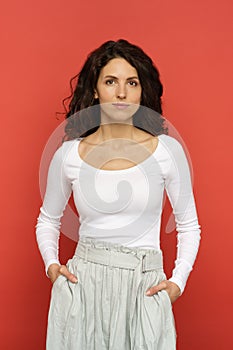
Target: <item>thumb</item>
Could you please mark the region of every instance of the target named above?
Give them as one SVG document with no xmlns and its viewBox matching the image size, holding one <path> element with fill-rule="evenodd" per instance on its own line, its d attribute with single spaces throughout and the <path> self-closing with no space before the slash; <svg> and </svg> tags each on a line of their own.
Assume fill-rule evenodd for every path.
<svg viewBox="0 0 233 350">
<path fill-rule="evenodd" d="M 166 282 L 167 281 L 163 281 L 158 284 L 158 285 L 150 287 L 146 292 L 146 295 L 151 295 L 155 294 L 164 289 L 167 287 Z"/>
<path fill-rule="evenodd" d="M 61 265 L 59 272 L 64 276 L 70 281 L 74 283 L 78 282 L 78 280 L 76 276 L 70 272 L 69 272 L 68 268 L 64 265 Z"/>
</svg>

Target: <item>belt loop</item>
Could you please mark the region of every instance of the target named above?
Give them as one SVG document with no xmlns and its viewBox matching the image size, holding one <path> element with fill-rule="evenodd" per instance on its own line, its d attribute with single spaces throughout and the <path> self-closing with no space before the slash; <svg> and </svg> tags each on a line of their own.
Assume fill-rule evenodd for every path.
<svg viewBox="0 0 233 350">
<path fill-rule="evenodd" d="M 142 263 L 141 269 L 143 269 L 140 271 L 145 272 L 146 264 L 146 254 L 144 254 L 143 256 L 142 254 L 142 259 L 141 263 Z"/>
<path fill-rule="evenodd" d="M 109 261 L 108 265 L 109 263 L 109 267 L 112 271 L 113 266 L 112 263 L 112 252 L 110 248 L 109 253 Z"/>
<path fill-rule="evenodd" d="M 87 263 L 88 249 L 89 248 L 87 244 L 85 246 L 85 254 L 84 263 Z"/>
</svg>

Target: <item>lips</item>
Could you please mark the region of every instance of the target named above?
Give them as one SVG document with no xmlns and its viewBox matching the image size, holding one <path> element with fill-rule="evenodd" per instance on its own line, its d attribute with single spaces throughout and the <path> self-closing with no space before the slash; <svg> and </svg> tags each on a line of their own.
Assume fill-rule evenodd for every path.
<svg viewBox="0 0 233 350">
<path fill-rule="evenodd" d="M 128 107 L 129 105 L 130 104 L 120 103 L 113 103 L 114 106 L 119 109 L 124 109 Z"/>
</svg>

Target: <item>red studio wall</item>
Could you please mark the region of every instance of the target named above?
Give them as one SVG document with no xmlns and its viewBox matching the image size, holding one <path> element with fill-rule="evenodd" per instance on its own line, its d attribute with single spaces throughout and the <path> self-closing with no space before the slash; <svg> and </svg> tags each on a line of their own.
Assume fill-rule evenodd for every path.
<svg viewBox="0 0 233 350">
<path fill-rule="evenodd" d="M 142 47 L 153 59 L 160 71 L 164 89 L 163 105 L 164 114 L 180 133 L 190 154 L 194 172 L 194 191 L 202 232 L 201 246 L 195 266 L 183 295 L 173 306 L 176 321 L 178 338 L 178 350 L 233 349 L 232 318 L 232 302 L 233 284 L 231 276 L 232 240 L 231 205 L 232 197 L 231 175 L 232 165 L 232 70 L 233 53 L 232 38 L 233 27 L 232 16 L 233 4 L 231 0 L 213 1 L 163 1 L 155 0 L 127 2 L 121 0 L 111 6 L 107 0 L 83 2 L 71 0 L 67 2 L 59 0 L 23 1 L 12 0 L 2 3 L 1 14 L 1 165 L 1 243 L 0 248 L 1 270 L 1 284 L 0 293 L 1 307 L 0 348 L 6 350 L 45 350 L 46 323 L 51 284 L 45 275 L 44 268 L 35 240 L 35 225 L 41 203 L 39 187 L 39 173 L 40 159 L 45 145 L 51 134 L 63 120 L 63 115 L 56 116 L 56 112 L 63 112 L 62 99 L 69 95 L 69 79 L 77 73 L 89 52 L 106 40 L 124 38 Z M 161 243 L 166 255 L 165 266 L 170 271 L 175 250 L 175 231 L 170 234 L 165 234 L 165 226 L 171 210 L 167 202 L 164 213 L 161 234 Z M 61 259 L 64 263 L 72 254 L 76 243 L 61 234 Z"/>
</svg>

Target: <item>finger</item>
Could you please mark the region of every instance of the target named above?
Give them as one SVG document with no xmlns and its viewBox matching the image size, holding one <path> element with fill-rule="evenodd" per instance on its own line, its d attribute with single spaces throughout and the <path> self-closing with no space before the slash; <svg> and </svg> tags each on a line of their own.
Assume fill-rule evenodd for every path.
<svg viewBox="0 0 233 350">
<path fill-rule="evenodd" d="M 60 268 L 60 273 L 64 276 L 70 281 L 74 283 L 78 282 L 78 280 L 76 276 L 70 272 L 69 271 L 65 265 L 62 265 Z"/>
<path fill-rule="evenodd" d="M 166 289 L 167 286 L 166 281 L 163 281 L 158 284 L 158 285 L 150 287 L 146 292 L 146 294 L 147 296 L 151 296 L 155 294 L 164 289 Z"/>
</svg>

